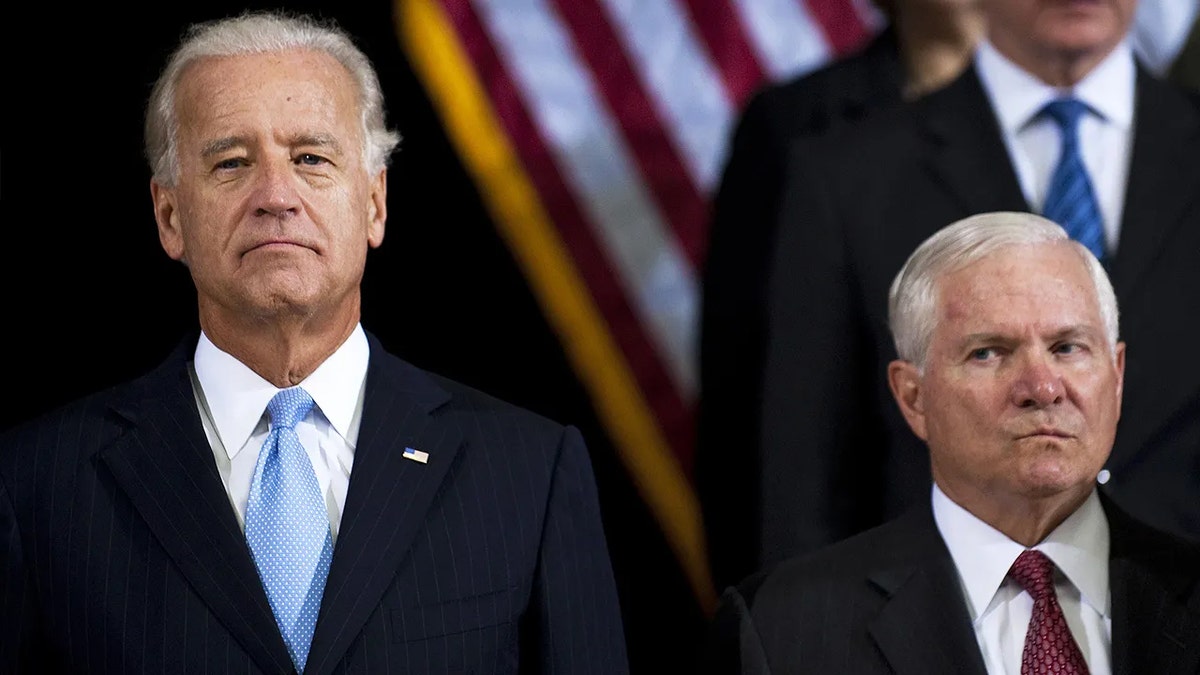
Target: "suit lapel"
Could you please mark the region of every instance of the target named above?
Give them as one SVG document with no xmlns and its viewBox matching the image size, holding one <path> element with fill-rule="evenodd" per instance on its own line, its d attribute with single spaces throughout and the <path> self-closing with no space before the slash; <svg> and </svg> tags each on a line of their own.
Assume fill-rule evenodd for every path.
<svg viewBox="0 0 1200 675">
<path fill-rule="evenodd" d="M 1135 675 L 1141 673 L 1154 673 L 1158 675 L 1193 675 L 1200 671 L 1200 581 L 1200 573 L 1186 566 L 1172 550 L 1164 546 L 1159 534 L 1148 534 L 1143 526 L 1132 522 L 1106 499 L 1105 504 L 1110 526 L 1110 584 L 1113 606 L 1112 643 L 1114 675 Z"/>
<path fill-rule="evenodd" d="M 188 348 L 181 346 L 167 363 L 143 381 L 147 386 L 115 405 L 115 412 L 130 422 L 130 430 L 115 443 L 98 454 L 146 524 L 199 597 L 253 659 L 265 672 L 289 671 L 292 666 L 229 499 L 221 483 L 198 413 L 187 369 Z"/>
<path fill-rule="evenodd" d="M 915 103 L 912 110 L 925 145 L 925 167 L 936 185 L 941 186 L 966 214 L 994 211 L 1028 211 L 1030 207 L 1023 194 L 1002 137 L 1001 130 L 973 66 L 950 84 Z"/>
<path fill-rule="evenodd" d="M 342 523 L 342 530 L 336 545 L 306 671 L 314 673 L 330 673 L 376 608 L 380 599 L 393 580 L 424 521 L 424 517 L 458 451 L 463 438 L 458 428 L 432 414 L 451 397 L 424 373 L 387 354 L 376 339 L 370 338 L 370 357 L 363 414 Z M 429 454 L 427 464 L 414 461 L 403 456 L 407 446 Z"/>
<path fill-rule="evenodd" d="M 904 550 L 896 560 L 884 566 L 868 580 L 889 599 L 868 629 L 884 657 L 897 675 L 914 675 L 932 673 L 957 673 L 961 675 L 985 675 L 985 670 L 953 562 L 933 523 L 931 510 L 923 509 L 906 517 L 903 529 L 907 533 L 896 540 Z"/>
<path fill-rule="evenodd" d="M 1187 209 L 1197 199 L 1200 182 L 1200 120 L 1195 104 L 1177 90 L 1138 69 L 1135 131 L 1118 249 L 1113 262 L 1112 277 L 1120 305 L 1131 302 L 1138 282 L 1154 260 L 1172 230 L 1180 226 Z"/>
</svg>

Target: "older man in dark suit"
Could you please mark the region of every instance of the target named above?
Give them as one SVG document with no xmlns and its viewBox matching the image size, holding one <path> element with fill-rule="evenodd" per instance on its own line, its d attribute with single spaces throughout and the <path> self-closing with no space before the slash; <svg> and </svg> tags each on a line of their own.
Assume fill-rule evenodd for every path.
<svg viewBox="0 0 1200 675">
<path fill-rule="evenodd" d="M 159 239 L 168 256 L 187 264 L 198 294 L 199 330 L 153 373 L 65 406 L 6 434 L 0 444 L 0 667 L 4 673 L 622 673 L 628 670 L 618 602 L 589 459 L 579 432 L 422 370 L 391 355 L 360 325 L 360 285 L 369 248 L 380 246 L 384 236 L 388 157 L 400 138 L 386 127 L 378 79 L 366 57 L 338 27 L 310 18 L 278 14 L 249 14 L 192 27 L 150 94 L 145 139 Z"/>
<path fill-rule="evenodd" d="M 1126 346 L 1118 340 L 1117 299 L 1098 258 L 1051 221 L 1030 213 L 1000 212 L 973 216 L 946 227 L 918 247 L 897 275 L 888 296 L 890 326 L 899 357 L 887 367 L 888 387 L 911 430 L 927 445 L 933 484 L 923 503 L 896 520 L 819 551 L 793 558 L 750 578 L 723 594 L 705 670 L 713 674 L 898 673 L 1014 674 L 1019 673 L 1118 673 L 1193 674 L 1200 670 L 1200 544 L 1173 537 L 1131 517 L 1095 488 L 1110 453 L 1121 413 Z"/>
<path fill-rule="evenodd" d="M 892 277 L 915 246 L 943 224 L 985 210 L 1030 211 L 1073 220 L 1104 260 L 1125 310 L 1124 336 L 1131 348 L 1123 423 L 1106 467 L 1104 490 L 1126 509 L 1165 529 L 1200 537 L 1200 363 L 1174 356 L 1178 337 L 1200 332 L 1200 277 L 1193 258 L 1200 245 L 1200 199 L 1200 102 L 1193 94 L 1155 78 L 1135 59 L 1127 35 L 1137 4 L 1132 0 L 1070 4 L 1045 0 L 983 1 L 987 29 L 971 67 L 954 82 L 918 101 L 864 121 L 849 132 L 795 144 L 774 250 L 762 427 L 762 559 L 765 563 L 836 541 L 891 518 L 924 498 L 930 485 L 926 451 L 898 412 L 881 372 L 894 355 L 883 300 Z M 1068 175 L 1086 186 L 1086 210 L 1064 209 Z"/>
</svg>

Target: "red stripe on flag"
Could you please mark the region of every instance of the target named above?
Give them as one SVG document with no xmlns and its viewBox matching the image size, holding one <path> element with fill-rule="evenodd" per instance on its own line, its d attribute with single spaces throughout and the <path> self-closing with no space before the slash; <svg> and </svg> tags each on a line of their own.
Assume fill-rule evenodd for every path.
<svg viewBox="0 0 1200 675">
<path fill-rule="evenodd" d="M 733 108 L 739 109 L 748 97 L 767 77 L 745 32 L 740 17 L 726 0 L 685 0 L 684 5 L 693 25 L 703 40 L 722 77 Z"/>
<path fill-rule="evenodd" d="M 646 331 L 630 306 L 622 285 L 614 275 L 607 251 L 599 245 L 573 193 L 564 181 L 540 131 L 527 110 L 520 92 L 506 65 L 496 52 L 486 31 L 468 0 L 441 0 L 491 99 L 496 111 L 542 200 L 572 256 L 572 260 L 592 293 L 645 398 L 686 475 L 690 475 L 694 432 L 691 412 L 676 389 Z"/>
<path fill-rule="evenodd" d="M 578 51 L 589 67 L 599 91 L 622 130 L 626 143 L 659 207 L 694 267 L 701 265 L 706 233 L 707 205 L 698 188 L 692 181 L 666 130 L 667 126 L 660 117 L 627 55 L 623 43 L 614 32 L 608 17 L 597 3 L 590 0 L 552 0 L 570 30 Z"/>
<path fill-rule="evenodd" d="M 864 44 L 871 34 L 852 2 L 845 0 L 832 1 L 828 0 L 799 0 L 807 6 L 808 10 L 820 26 L 833 54 L 838 57 L 855 50 Z"/>
</svg>

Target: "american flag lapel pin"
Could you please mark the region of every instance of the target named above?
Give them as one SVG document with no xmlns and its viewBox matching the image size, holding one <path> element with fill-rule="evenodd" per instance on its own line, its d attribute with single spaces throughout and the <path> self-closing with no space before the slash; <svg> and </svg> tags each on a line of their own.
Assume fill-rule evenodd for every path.
<svg viewBox="0 0 1200 675">
<path fill-rule="evenodd" d="M 424 464 L 428 462 L 429 454 L 411 447 L 406 447 L 404 451 L 403 456 L 414 461 Z"/>
</svg>

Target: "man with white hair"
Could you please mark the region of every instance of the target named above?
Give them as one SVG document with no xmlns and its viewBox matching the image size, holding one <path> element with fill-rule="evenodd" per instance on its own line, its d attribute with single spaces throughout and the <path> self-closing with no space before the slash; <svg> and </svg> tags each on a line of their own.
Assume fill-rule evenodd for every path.
<svg viewBox="0 0 1200 675">
<path fill-rule="evenodd" d="M 709 673 L 1093 673 L 1196 673 L 1200 667 L 1200 547 L 1135 520 L 1096 489 L 1097 478 L 1114 444 L 1123 388 L 1126 346 L 1118 340 L 1118 301 L 1097 257 L 1053 222 L 1029 213 L 991 212 L 959 220 L 928 238 L 908 259 L 889 288 L 889 325 L 899 357 L 887 366 L 888 386 L 909 427 L 927 445 L 934 487 L 925 503 L 895 520 L 817 552 L 790 559 L 726 591 L 715 622 Z"/>
</svg>

